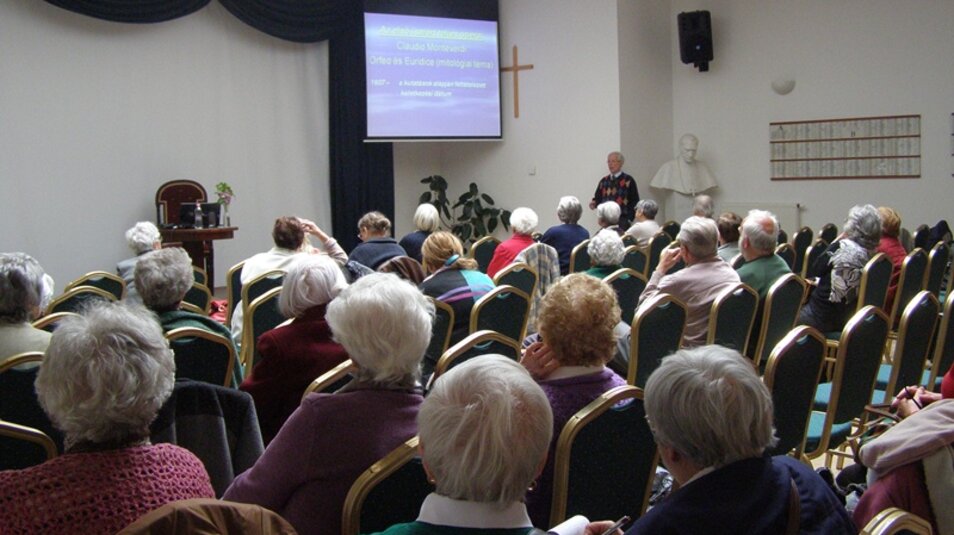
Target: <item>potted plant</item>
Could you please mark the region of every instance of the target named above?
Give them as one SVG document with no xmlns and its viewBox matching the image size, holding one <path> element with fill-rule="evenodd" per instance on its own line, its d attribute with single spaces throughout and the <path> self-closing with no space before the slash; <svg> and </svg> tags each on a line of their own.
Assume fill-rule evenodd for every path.
<svg viewBox="0 0 954 535">
<path fill-rule="evenodd" d="M 436 207 L 444 225 L 460 238 L 465 246 L 485 236 L 492 234 L 500 223 L 508 231 L 511 211 L 495 207 L 495 201 L 487 193 L 480 193 L 477 183 L 470 183 L 468 190 L 459 196 L 457 202 L 452 205 L 447 195 L 448 184 L 445 178 L 438 174 L 422 178 L 421 182 L 429 187 L 420 197 L 419 204 L 430 203 Z"/>
</svg>

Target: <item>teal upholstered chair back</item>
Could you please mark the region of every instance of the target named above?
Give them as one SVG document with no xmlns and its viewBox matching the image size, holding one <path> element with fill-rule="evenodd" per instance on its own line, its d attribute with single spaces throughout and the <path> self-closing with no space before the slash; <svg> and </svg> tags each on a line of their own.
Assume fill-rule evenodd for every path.
<svg viewBox="0 0 954 535">
<path fill-rule="evenodd" d="M 876 253 L 867 263 L 863 269 L 858 301 L 858 309 L 868 305 L 872 305 L 884 310 L 893 267 L 889 258 L 883 253 Z"/>
<path fill-rule="evenodd" d="M 725 290 L 716 298 L 711 307 L 709 318 L 707 344 L 716 344 L 731 348 L 745 354 L 752 327 L 758 307 L 758 294 L 750 287 L 742 282 Z"/>
<path fill-rule="evenodd" d="M 630 269 L 646 277 L 647 277 L 646 269 L 648 265 L 648 257 L 645 251 L 636 245 L 631 245 L 625 248 L 625 255 L 622 263 L 622 267 Z"/>
<path fill-rule="evenodd" d="M 243 320 L 241 354 L 241 360 L 247 371 L 251 370 L 257 363 L 260 357 L 256 342 L 259 336 L 283 323 L 286 319 L 279 309 L 278 305 L 282 288 L 281 286 L 272 288 L 249 303 Z"/>
<path fill-rule="evenodd" d="M 774 411 L 774 424 L 779 441 L 775 447 L 770 450 L 769 455 L 783 455 L 794 451 L 796 458 L 802 453 L 809 419 L 812 411 L 814 398 L 823 367 L 826 344 L 825 337 L 816 329 L 806 326 L 798 326 L 789 332 L 773 349 L 768 359 L 763 378 L 772 395 Z"/>
<path fill-rule="evenodd" d="M 790 244 L 786 243 L 782 243 L 776 247 L 775 254 L 784 260 L 790 269 L 794 271 L 794 267 L 796 259 L 794 247 Z"/>
<path fill-rule="evenodd" d="M 591 260 L 588 252 L 589 238 L 581 242 L 574 247 L 571 252 L 569 270 L 570 273 L 584 272 L 590 268 L 591 264 Z"/>
<path fill-rule="evenodd" d="M 165 334 L 175 355 L 176 371 L 176 379 L 189 379 L 206 382 L 222 386 L 231 386 L 233 368 L 236 358 L 232 342 L 223 336 L 203 329 L 188 327 L 183 327 L 169 331 Z"/>
<path fill-rule="evenodd" d="M 500 271 L 494 277 L 494 282 L 496 286 L 505 285 L 511 285 L 521 290 L 529 296 L 533 296 L 537 285 L 538 276 L 535 270 L 525 263 L 521 262 L 515 262 L 510 264 Z"/>
<path fill-rule="evenodd" d="M 530 304 L 530 298 L 528 294 L 510 285 L 500 285 L 484 295 L 475 303 L 471 313 L 470 324 L 470 332 L 472 333 L 482 330 L 489 330 L 497 332 L 519 343 L 525 336 Z"/>
<path fill-rule="evenodd" d="M 827 223 L 819 230 L 819 237 L 825 240 L 829 244 L 834 241 L 838 234 L 838 227 L 833 223 Z"/>
<path fill-rule="evenodd" d="M 792 242 L 794 253 L 794 259 L 792 268 L 793 272 L 800 272 L 804 262 L 803 261 L 806 251 L 813 241 L 814 237 L 814 233 L 810 227 L 802 227 L 794 234 Z"/>
<path fill-rule="evenodd" d="M 792 328 L 797 320 L 801 308 L 806 286 L 804 281 L 795 273 L 785 275 L 772 284 L 766 295 L 759 332 L 754 340 L 755 345 L 754 361 L 756 365 L 761 365 L 768 357 L 774 347 Z"/>
<path fill-rule="evenodd" d="M 950 253 L 950 246 L 942 241 L 936 244 L 930 251 L 925 288 L 935 296 L 939 298 L 944 278 L 948 271 L 948 265 Z"/>
<path fill-rule="evenodd" d="M 633 321 L 638 300 L 647 283 L 645 277 L 640 273 L 634 270 L 626 268 L 621 268 L 604 278 L 604 281 L 612 286 L 616 294 L 621 312 L 621 320 L 627 324 L 631 325 Z"/>
<path fill-rule="evenodd" d="M 627 380 L 628 384 L 643 388 L 652 372 L 658 367 L 662 359 L 680 348 L 687 315 L 687 306 L 677 298 L 666 294 L 660 294 L 645 302 L 636 313 L 631 327 L 631 340 Z"/>
<path fill-rule="evenodd" d="M 676 221 L 671 220 L 666 222 L 662 225 L 661 230 L 667 234 L 670 238 L 670 240 L 675 240 L 681 228 L 681 224 Z"/>
<path fill-rule="evenodd" d="M 435 316 L 432 323 L 432 330 L 431 339 L 422 362 L 422 377 L 425 382 L 432 372 L 433 373 L 434 368 L 441 356 L 447 349 L 449 345 L 455 321 L 455 314 L 453 308 L 447 304 L 430 297 L 427 298 L 435 305 Z"/>
<path fill-rule="evenodd" d="M 649 277 L 655 269 L 659 262 L 661 253 L 674 239 L 669 236 L 666 232 L 661 231 L 651 238 L 648 245 L 649 255 L 649 259 L 646 271 L 646 273 Z"/>
<path fill-rule="evenodd" d="M 231 321 L 235 305 L 238 304 L 242 296 L 242 289 L 241 276 L 245 261 L 245 259 L 229 268 L 227 275 L 227 290 L 228 308 L 227 312 L 226 325 L 231 325 Z"/>
<path fill-rule="evenodd" d="M 125 281 L 120 277 L 112 273 L 101 271 L 93 271 L 82 276 L 71 282 L 65 287 L 64 292 L 79 286 L 92 286 L 106 291 L 115 296 L 117 300 L 122 299 L 125 294 Z"/>
<path fill-rule="evenodd" d="M 936 298 L 928 291 L 922 290 L 910 301 L 903 314 L 899 326 L 890 379 L 887 386 L 885 402 L 906 386 L 920 384 L 936 329 L 940 307 Z"/>
<path fill-rule="evenodd" d="M 890 315 L 892 330 L 898 325 L 901 316 L 907 305 L 916 294 L 924 288 L 924 283 L 927 273 L 928 255 L 922 248 L 916 248 L 906 256 L 902 264 L 896 292 Z"/>
<path fill-rule="evenodd" d="M 819 270 L 817 265 L 817 260 L 825 251 L 828 247 L 830 243 L 822 238 L 817 238 L 806 251 L 803 260 L 803 264 L 799 267 L 799 271 L 803 278 L 810 280 L 819 276 Z"/>
<path fill-rule="evenodd" d="M 657 448 L 647 421 L 641 389 L 630 386 L 621 386 L 610 390 L 582 409 L 567 422 L 558 438 L 554 466 L 554 482 L 550 521 L 549 525 L 554 525 L 575 514 L 581 514 L 590 518 L 619 518 L 625 514 L 636 520 L 645 511 L 651 491 L 655 470 L 658 461 Z"/>
<path fill-rule="evenodd" d="M 468 255 L 478 263 L 478 270 L 485 273 L 493 257 L 496 248 L 501 242 L 492 236 L 486 236 L 473 243 L 469 251 Z"/>
<path fill-rule="evenodd" d="M 865 405 L 870 402 L 878 369 L 888 333 L 888 322 L 886 316 L 875 307 L 867 306 L 858 311 L 847 323 L 840 339 L 836 359 L 829 412 L 833 411 L 833 422 L 838 423 L 848 422 L 862 415 Z"/>
</svg>

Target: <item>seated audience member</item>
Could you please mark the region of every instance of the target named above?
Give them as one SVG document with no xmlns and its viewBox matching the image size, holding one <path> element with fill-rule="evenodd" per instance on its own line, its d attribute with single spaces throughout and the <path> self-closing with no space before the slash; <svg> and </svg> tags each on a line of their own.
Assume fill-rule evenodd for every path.
<svg viewBox="0 0 954 535">
<path fill-rule="evenodd" d="M 891 311 L 899 280 L 901 268 L 907 252 L 899 239 L 901 220 L 900 214 L 892 208 L 883 206 L 877 209 L 882 222 L 882 234 L 878 245 L 874 252 L 884 253 L 892 263 L 892 271 L 885 303 L 885 310 Z"/>
<path fill-rule="evenodd" d="M 159 230 L 153 223 L 142 220 L 126 231 L 125 238 L 129 247 L 133 252 L 135 256 L 121 261 L 117 263 L 117 273 L 125 282 L 126 289 L 124 299 L 132 303 L 142 303 L 136 288 L 134 278 L 134 271 L 136 263 L 141 256 L 153 250 L 160 249 L 162 240 Z"/>
<path fill-rule="evenodd" d="M 429 203 L 419 204 L 415 212 L 413 221 L 417 230 L 404 236 L 398 244 L 405 250 L 407 256 L 408 256 L 422 263 L 421 247 L 425 239 L 432 233 L 438 230 L 440 225 L 440 218 L 436 207 Z"/>
<path fill-rule="evenodd" d="M 391 230 L 391 221 L 380 212 L 374 211 L 363 215 L 358 223 L 359 237 L 362 242 L 353 249 L 349 257 L 350 261 L 356 262 L 370 269 L 375 270 L 386 261 L 397 256 L 407 256 L 407 252 L 390 236 Z"/>
<path fill-rule="evenodd" d="M 494 281 L 485 274 L 477 270 L 476 260 L 463 256 L 462 242 L 453 234 L 446 231 L 439 231 L 430 235 L 425 241 L 422 247 L 425 271 L 430 275 L 418 286 L 424 294 L 451 306 L 454 311 L 454 323 L 450 344 L 456 344 L 469 334 L 470 319 L 471 311 L 476 301 L 494 288 Z M 428 376 L 432 373 L 437 359 L 441 355 L 427 355 L 423 363 L 423 375 Z"/>
<path fill-rule="evenodd" d="M 741 281 L 754 289 L 759 295 L 760 304 L 765 298 L 769 289 L 776 280 L 791 271 L 785 260 L 775 254 L 779 230 L 779 224 L 774 214 L 761 210 L 751 210 L 741 224 L 739 246 L 745 262 L 737 271 Z"/>
<path fill-rule="evenodd" d="M 840 331 L 855 308 L 863 269 L 880 240 L 881 230 L 881 220 L 876 208 L 871 205 L 858 206 L 852 208 L 845 223 L 843 232 L 814 263 L 815 271 L 820 274 L 817 286 L 812 292 L 807 303 L 800 312 L 798 323 L 811 326 L 823 332 Z"/>
<path fill-rule="evenodd" d="M 241 272 L 240 281 L 244 285 L 270 271 L 277 270 L 286 271 L 306 254 L 327 255 L 339 265 L 343 267 L 349 258 L 334 238 L 326 234 L 312 221 L 292 216 L 285 216 L 276 219 L 272 231 L 274 246 L 268 251 L 254 255 L 246 260 Z M 238 345 L 241 341 L 244 316 L 243 303 L 239 300 L 235 303 L 231 323 L 232 338 Z M 315 236 L 322 244 L 323 250 L 311 246 L 307 239 L 307 235 Z"/>
<path fill-rule="evenodd" d="M 236 478 L 223 496 L 226 500 L 257 504 L 279 513 L 301 533 L 337 534 L 341 532 L 342 509 L 347 492 L 360 474 L 399 445 L 417 434 L 416 417 L 423 398 L 419 384 L 420 362 L 430 339 L 433 306 L 416 287 L 392 274 L 373 273 L 363 277 L 344 290 L 328 305 L 326 319 L 334 335 L 358 368 L 354 380 L 333 394 L 310 394 L 291 416 L 253 467 Z"/>
<path fill-rule="evenodd" d="M 285 317 L 294 318 L 291 323 L 265 332 L 257 340 L 257 348 L 261 358 L 241 385 L 241 389 L 252 395 L 265 444 L 272 440 L 282 425 L 300 404 L 303 393 L 312 381 L 348 358 L 343 347 L 332 340 L 332 334 L 325 317 L 328 303 L 348 286 L 340 269 L 334 262 L 326 258 L 310 256 L 295 264 L 285 276 L 279 301 L 279 309 Z"/>
<path fill-rule="evenodd" d="M 532 236 L 538 225 L 538 216 L 531 208 L 519 207 L 512 212 L 510 219 L 510 224 L 513 230 L 513 234 L 511 238 L 500 243 L 496 249 L 487 270 L 487 275 L 492 278 L 499 271 L 514 261 L 517 255 L 529 246 L 534 243 Z"/>
<path fill-rule="evenodd" d="M 609 230 L 620 236 L 624 233 L 625 229 L 621 229 L 619 225 L 620 215 L 621 210 L 619 204 L 613 201 L 607 201 L 597 206 L 596 210 L 597 222 L 600 227 L 600 231 L 605 230 Z"/>
<path fill-rule="evenodd" d="M 50 333 L 32 326 L 31 322 L 41 316 L 53 294 L 52 281 L 34 258 L 24 253 L 0 253 L 0 363 L 9 357 L 25 352 L 44 352 L 50 341 Z"/>
<path fill-rule="evenodd" d="M 694 196 L 692 210 L 694 216 L 713 219 L 714 211 L 714 202 L 711 196 L 704 194 Z"/>
<path fill-rule="evenodd" d="M 541 238 L 540 242 L 551 246 L 555 248 L 559 256 L 560 270 L 561 275 L 566 275 L 569 271 L 569 264 L 572 251 L 578 244 L 590 237 L 589 232 L 578 223 L 582 213 L 582 206 L 578 198 L 574 196 L 565 196 L 560 199 L 557 209 L 557 215 L 561 224 L 549 228 Z"/>
<path fill-rule="evenodd" d="M 141 257 L 135 266 L 135 281 L 144 306 L 155 313 L 164 332 L 183 327 L 197 328 L 232 339 L 229 329 L 210 317 L 179 309 L 180 304 L 194 282 L 194 277 L 190 258 L 183 248 L 174 247 L 155 250 Z M 237 350 L 236 360 L 233 364 L 233 386 L 238 386 L 242 379 L 242 368 L 237 359 Z"/>
<path fill-rule="evenodd" d="M 483 535 L 525 535 L 533 529 L 522 499 L 540 473 L 551 437 L 552 417 L 547 398 L 525 369 L 515 362 L 501 355 L 486 355 L 455 366 L 437 380 L 423 403 L 418 418 L 421 453 L 425 470 L 436 489 L 425 499 L 416 522 L 392 526 L 381 534 L 430 534 L 447 533 Z"/>
<path fill-rule="evenodd" d="M 927 392 L 921 387 L 911 386 L 902 390 L 892 404 L 904 419 L 876 438 L 865 444 L 860 451 L 860 462 L 867 467 L 868 488 L 862 495 L 853 512 L 855 523 L 862 527 L 881 511 L 890 507 L 896 507 L 913 513 L 931 522 L 935 533 L 954 533 L 954 511 L 951 507 L 951 497 L 954 493 L 954 399 L 943 399 L 939 394 Z"/>
<path fill-rule="evenodd" d="M 25 469 L 0 472 L 0 530 L 11 533 L 62 533 L 113 534 L 144 514 L 168 502 L 193 498 L 214 498 L 214 491 L 202 462 L 190 452 L 173 444 L 149 444 L 149 425 L 173 390 L 175 365 L 172 354 L 159 326 L 145 309 L 117 303 L 97 303 L 86 310 L 80 318 L 64 318 L 55 331 L 36 380 L 37 399 L 56 427 L 65 433 L 65 453 L 42 464 Z"/>
<path fill-rule="evenodd" d="M 733 212 L 725 212 L 718 217 L 717 226 L 719 233 L 719 246 L 716 253 L 726 262 L 731 262 L 736 255 L 740 254 L 739 240 L 740 234 L 739 228 L 742 222 L 741 218 Z"/>
<path fill-rule="evenodd" d="M 625 255 L 625 248 L 621 238 L 615 231 L 605 229 L 598 232 L 588 243 L 587 250 L 590 257 L 591 266 L 585 273 L 591 276 L 601 279 L 606 277 L 620 268 Z"/>
<path fill-rule="evenodd" d="M 652 274 L 639 300 L 640 307 L 653 297 L 660 294 L 669 294 L 681 300 L 687 307 L 687 317 L 682 343 L 684 347 L 694 347 L 702 344 L 706 341 L 709 315 L 713 301 L 724 291 L 740 281 L 739 275 L 725 262 L 720 259 L 716 253 L 718 234 L 715 221 L 707 218 L 692 216 L 685 220 L 677 236 L 678 248 L 667 248 L 662 252 L 658 266 Z M 686 267 L 672 274 L 666 274 L 681 258 L 685 263 Z"/>
<path fill-rule="evenodd" d="M 763 451 L 775 443 L 771 395 L 748 361 L 731 349 L 713 345 L 677 352 L 665 358 L 647 382 L 644 398 L 646 414 L 663 463 L 680 487 L 637 520 L 626 534 L 689 533 L 728 534 L 838 533 L 845 534 L 857 533 L 849 516 L 831 489 L 811 468 L 788 456 L 767 457 Z"/>
<path fill-rule="evenodd" d="M 635 238 L 638 246 L 642 247 L 648 245 L 649 240 L 662 229 L 655 220 L 658 210 L 658 204 L 654 201 L 649 199 L 645 199 L 636 204 L 635 222 L 625 233 Z"/>
<path fill-rule="evenodd" d="M 553 436 L 546 465 L 536 487 L 527 495 L 527 506 L 534 525 L 547 526 L 550 517 L 556 440 L 571 417 L 605 392 L 615 387 L 625 385 L 627 381 L 605 366 L 613 358 L 616 346 L 615 328 L 620 321 L 620 311 L 615 293 L 608 284 L 585 274 L 575 273 L 563 278 L 547 292 L 543 299 L 538 320 L 542 341 L 530 345 L 521 361 L 542 387 L 550 403 L 553 414 Z M 619 239 L 614 233 L 603 231 L 599 234 L 610 234 Z"/>
</svg>

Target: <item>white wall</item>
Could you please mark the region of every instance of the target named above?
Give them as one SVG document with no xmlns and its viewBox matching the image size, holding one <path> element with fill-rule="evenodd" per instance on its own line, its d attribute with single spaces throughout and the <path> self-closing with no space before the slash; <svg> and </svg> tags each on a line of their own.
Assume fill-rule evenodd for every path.
<svg viewBox="0 0 954 535">
<path fill-rule="evenodd" d="M 706 9 L 712 13 L 715 58 L 706 74 L 679 62 L 678 37 L 673 30 L 673 145 L 681 134 L 692 131 L 701 139 L 699 158 L 705 160 L 721 182 L 715 200 L 803 203 L 802 222 L 816 229 L 829 220 L 841 225 L 850 206 L 861 202 L 894 206 L 901 212 L 906 227 L 952 217 L 952 112 L 954 108 L 954 36 L 954 3 L 947 0 L 917 0 L 909 3 L 890 0 L 805 0 L 797 2 L 766 2 L 758 0 L 672 0 L 671 25 L 679 12 Z M 839 180 L 770 182 L 768 122 L 777 121 L 891 115 L 922 114 L 922 179 Z M 788 96 L 779 96 L 769 88 L 773 78 L 785 75 L 794 77 L 797 86 Z"/>
<path fill-rule="evenodd" d="M 215 242 L 217 282 L 224 285 L 224 271 L 235 262 L 271 246 L 270 229 L 275 216 L 291 213 L 309 215 L 329 229 L 326 44 L 300 45 L 278 40 L 244 25 L 215 2 L 199 12 L 177 20 L 149 25 L 117 24 L 78 15 L 35 0 L 0 1 L 0 178 L 5 188 L 0 200 L 0 251 L 25 251 L 35 256 L 57 281 L 58 291 L 71 279 L 94 269 L 113 270 L 116 262 L 131 255 L 122 235 L 137 219 L 155 221 L 154 192 L 163 181 L 180 178 L 197 179 L 211 193 L 218 181 L 230 182 L 237 195 L 231 209 L 232 223 L 240 227 L 235 240 Z"/>
</svg>

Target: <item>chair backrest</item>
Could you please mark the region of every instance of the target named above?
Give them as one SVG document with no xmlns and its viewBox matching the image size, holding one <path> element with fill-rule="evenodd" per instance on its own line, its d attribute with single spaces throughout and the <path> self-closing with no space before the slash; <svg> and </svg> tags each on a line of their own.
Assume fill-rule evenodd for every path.
<svg viewBox="0 0 954 535">
<path fill-rule="evenodd" d="M 395 524 L 410 522 L 416 519 L 422 503 L 432 489 L 418 453 L 419 437 L 413 437 L 374 464 L 358 477 L 351 487 L 345 499 L 342 514 L 342 535 L 353 535 L 383 531 Z"/>
<path fill-rule="evenodd" d="M 66 291 L 62 294 L 51 301 L 46 310 L 46 314 L 50 314 L 58 312 L 80 312 L 87 303 L 97 300 L 112 301 L 118 300 L 114 294 L 103 289 L 91 286 L 77 286 Z"/>
<path fill-rule="evenodd" d="M 79 286 L 90 286 L 102 289 L 114 295 L 117 300 L 122 299 L 125 295 L 125 282 L 122 278 L 115 274 L 104 271 L 93 271 L 82 276 L 69 283 L 63 290 L 66 291 Z"/>
<path fill-rule="evenodd" d="M 893 267 L 889 258 L 883 253 L 876 253 L 866 264 L 862 271 L 857 310 L 868 305 L 873 305 L 884 311 L 885 305 Z"/>
<path fill-rule="evenodd" d="M 195 281 L 192 286 L 187 292 L 183 299 L 184 302 L 194 305 L 201 310 L 204 315 L 208 315 L 211 311 L 212 294 L 209 288 L 203 284 Z"/>
<path fill-rule="evenodd" d="M 550 525 L 555 525 L 566 519 L 569 514 L 581 514 L 590 518 L 618 518 L 626 514 L 634 519 L 642 515 L 647 507 L 658 459 L 657 448 L 647 421 L 641 389 L 626 385 L 609 390 L 571 417 L 565 425 L 557 440 L 554 468 L 554 486 L 551 510 Z"/>
<path fill-rule="evenodd" d="M 939 391 L 936 386 L 939 382 L 939 378 L 943 376 L 954 364 L 954 322 L 951 317 L 954 312 L 954 299 L 949 296 L 945 299 L 942 316 L 938 328 L 934 346 L 934 353 L 932 357 L 932 364 L 927 385 L 928 389 L 934 391 Z"/>
<path fill-rule="evenodd" d="M 228 303 L 227 316 L 225 324 L 230 326 L 236 304 L 241 300 L 242 294 L 241 274 L 245 263 L 245 259 L 229 268 L 226 279 L 227 287 L 227 295 Z"/>
<path fill-rule="evenodd" d="M 905 510 L 894 507 L 890 507 L 876 514 L 860 531 L 858 535 L 893 535 L 897 534 L 920 535 L 933 535 L 933 527 L 929 521 Z"/>
<path fill-rule="evenodd" d="M 834 241 L 838 234 L 838 227 L 833 223 L 825 223 L 819 231 L 819 237 L 824 240 L 829 244 Z"/>
<path fill-rule="evenodd" d="M 197 201 L 204 202 L 208 199 L 204 186 L 193 180 L 184 179 L 170 181 L 163 184 L 157 190 L 155 199 L 159 224 L 179 224 L 179 205 L 193 203 Z"/>
<path fill-rule="evenodd" d="M 913 248 L 927 248 L 928 244 L 928 240 L 930 233 L 930 227 L 925 224 L 920 224 L 916 229 L 912 237 Z"/>
<path fill-rule="evenodd" d="M 583 272 L 589 269 L 591 265 L 591 260 L 588 251 L 588 245 L 590 240 L 586 239 L 574 246 L 571 252 L 569 266 L 569 273 Z"/>
<path fill-rule="evenodd" d="M 278 308 L 281 290 L 281 286 L 271 289 L 255 299 L 248 306 L 243 319 L 241 353 L 241 360 L 246 369 L 253 369 L 259 358 L 256 341 L 261 334 L 278 326 L 286 319 Z"/>
<path fill-rule="evenodd" d="M 191 535 L 197 532 L 197 526 L 201 526 L 201 533 L 205 535 L 225 535 L 239 533 L 246 535 L 294 535 L 298 533 L 292 525 L 278 514 L 259 505 L 226 501 L 209 498 L 195 498 L 167 503 L 142 516 L 118 532 L 117 535 L 148 535 L 160 533 L 164 535 Z"/>
<path fill-rule="evenodd" d="M 47 435 L 38 429 L 6 421 L 0 421 L 0 470 L 17 470 L 40 464 L 58 455 L 57 447 L 53 440 Z"/>
<path fill-rule="evenodd" d="M 890 323 L 892 330 L 896 327 L 905 308 L 910 301 L 924 286 L 924 282 L 927 272 L 928 255 L 922 248 L 915 248 L 903 260 L 897 287 L 890 315 Z"/>
<path fill-rule="evenodd" d="M 661 253 L 675 239 L 670 237 L 668 233 L 661 231 L 650 239 L 648 244 L 649 256 L 648 262 L 645 273 L 649 275 L 655 270 L 659 262 Z"/>
<path fill-rule="evenodd" d="M 713 302 L 709 318 L 707 340 L 706 344 L 716 344 L 735 349 L 745 356 L 747 347 L 758 306 L 758 293 L 749 286 L 743 283 L 738 283 L 722 292 Z"/>
<path fill-rule="evenodd" d="M 172 329 L 165 334 L 175 355 L 176 368 L 175 373 L 177 379 L 186 378 L 228 387 L 231 383 L 233 368 L 236 358 L 232 341 L 223 336 L 203 329 L 189 327 Z"/>
<path fill-rule="evenodd" d="M 353 373 L 357 370 L 357 367 L 351 359 L 347 359 L 315 379 L 307 386 L 302 396 L 302 402 L 309 394 L 316 393 L 333 393 L 350 381 Z"/>
<path fill-rule="evenodd" d="M 631 325 L 635 316 L 635 312 L 639 298 L 647 284 L 646 279 L 643 274 L 632 269 L 626 268 L 621 268 L 606 276 L 603 280 L 612 286 L 617 296 L 618 302 L 621 312 L 621 320 L 627 324 Z"/>
<path fill-rule="evenodd" d="M 770 450 L 769 455 L 784 455 L 794 451 L 794 457 L 800 457 L 803 449 L 809 420 L 813 407 L 814 398 L 823 367 L 826 344 L 825 337 L 816 329 L 806 326 L 797 326 L 786 335 L 773 349 L 768 359 L 763 380 L 766 386 L 771 392 L 774 410 L 774 424 L 779 441 L 775 447 Z"/>
<path fill-rule="evenodd" d="M 785 244 L 788 243 L 788 236 L 787 232 L 783 229 L 779 227 L 779 230 L 777 238 L 777 243 L 781 245 L 781 244 Z"/>
<path fill-rule="evenodd" d="M 681 224 L 674 220 L 670 220 L 661 225 L 661 230 L 667 234 L 670 238 L 670 240 L 675 240 L 681 228 Z"/>
<path fill-rule="evenodd" d="M 775 250 L 775 254 L 784 260 L 790 269 L 794 270 L 794 267 L 796 259 L 796 255 L 794 247 L 788 243 L 782 243 L 777 246 Z"/>
<path fill-rule="evenodd" d="M 430 378 L 428 386 L 439 376 L 454 366 L 472 358 L 487 354 L 498 354 L 519 360 L 521 350 L 520 343 L 495 331 L 482 330 L 470 334 L 461 341 L 447 349 L 438 361 Z"/>
<path fill-rule="evenodd" d="M 840 338 L 833 376 L 832 392 L 828 412 L 834 415 L 833 423 L 847 422 L 861 415 L 866 404 L 870 402 L 888 331 L 887 317 L 880 310 L 869 306 L 857 312 L 846 325 Z"/>
<path fill-rule="evenodd" d="M 767 358 L 774 347 L 793 327 L 798 318 L 806 288 L 805 281 L 795 274 L 787 274 L 778 279 L 767 291 L 754 356 L 754 363 L 757 367 Z"/>
<path fill-rule="evenodd" d="M 492 236 L 485 236 L 472 244 L 467 255 L 477 261 L 479 270 L 485 273 L 493 257 L 496 247 L 499 245 L 500 241 Z"/>
<path fill-rule="evenodd" d="M 419 285 L 426 277 L 423 267 L 419 261 L 411 257 L 402 255 L 394 257 L 386 261 L 378 267 L 377 271 L 384 273 L 394 273 L 403 279 L 411 282 L 415 285 Z"/>
<path fill-rule="evenodd" d="M 929 254 L 929 260 L 925 285 L 925 289 L 931 292 L 935 297 L 939 297 L 941 291 L 944 278 L 948 270 L 948 265 L 950 254 L 950 246 L 941 240 L 931 250 Z"/>
<path fill-rule="evenodd" d="M 646 277 L 646 269 L 648 265 L 648 256 L 643 249 L 635 245 L 628 245 L 625 250 L 625 255 L 622 262 L 622 267 L 630 269 Z"/>
<path fill-rule="evenodd" d="M 67 317 L 75 316 L 76 318 L 79 314 L 72 312 L 67 312 L 58 312 L 46 315 L 32 322 L 32 326 L 35 328 L 44 330 L 52 333 L 56 328 L 59 321 Z"/>
<path fill-rule="evenodd" d="M 893 396 L 900 388 L 921 383 L 932 343 L 936 330 L 940 308 L 938 301 L 930 292 L 922 289 L 909 303 L 905 309 L 899 324 L 897 341 L 895 345 L 891 375 L 886 390 L 886 396 Z"/>
<path fill-rule="evenodd" d="M 509 285 L 502 285 L 495 288 L 478 299 L 472 310 L 470 320 L 470 332 L 474 333 L 481 330 L 492 330 L 519 342 L 525 337 L 530 305 L 530 297 L 524 291 Z"/>
<path fill-rule="evenodd" d="M 52 438 L 57 447 L 61 449 L 63 442 L 63 434 L 55 429 L 45 411 L 40 407 L 35 388 L 35 381 L 43 360 L 43 353 L 37 352 L 28 352 L 9 357 L 0 364 L 0 421 L 11 422 L 39 430 Z"/>
<path fill-rule="evenodd" d="M 271 270 L 249 281 L 241 287 L 241 299 L 244 310 L 243 320 L 247 315 L 250 304 L 256 299 L 270 290 L 281 287 L 283 283 L 285 272 L 281 270 Z"/>
<path fill-rule="evenodd" d="M 799 272 L 803 278 L 808 280 L 813 279 L 819 275 L 816 264 L 818 259 L 825 251 L 828 247 L 830 243 L 822 238 L 818 238 L 809 246 L 804 255 L 803 263 L 799 268 Z"/>
<path fill-rule="evenodd" d="M 529 296 L 533 296 L 537 285 L 538 276 L 535 270 L 524 262 L 513 262 L 498 272 L 493 278 L 495 286 L 508 285 L 513 286 L 521 290 Z"/>
<path fill-rule="evenodd" d="M 625 233 L 620 237 L 625 247 L 633 246 L 638 245 L 638 241 L 632 234 Z"/>
<path fill-rule="evenodd" d="M 428 296 L 429 300 L 435 305 L 435 316 L 432 323 L 431 339 L 422 361 L 422 377 L 425 381 L 433 371 L 439 359 L 449 347 L 455 321 L 455 313 L 451 306 L 443 302 Z"/>
<path fill-rule="evenodd" d="M 193 274 L 193 278 L 195 282 L 203 285 L 208 286 L 208 275 L 205 269 L 198 266 L 194 265 L 192 266 Z"/>
<path fill-rule="evenodd" d="M 687 306 L 676 297 L 666 294 L 660 294 L 645 302 L 636 313 L 631 328 L 631 340 L 627 380 L 628 384 L 643 388 L 650 375 L 659 365 L 662 359 L 679 349 L 681 343 L 687 315 Z"/>
<path fill-rule="evenodd" d="M 814 233 L 811 228 L 806 226 L 801 228 L 793 235 L 792 244 L 794 253 L 793 272 L 797 269 L 800 270 L 803 265 L 803 261 L 806 251 L 812 244 L 814 237 Z"/>
</svg>

